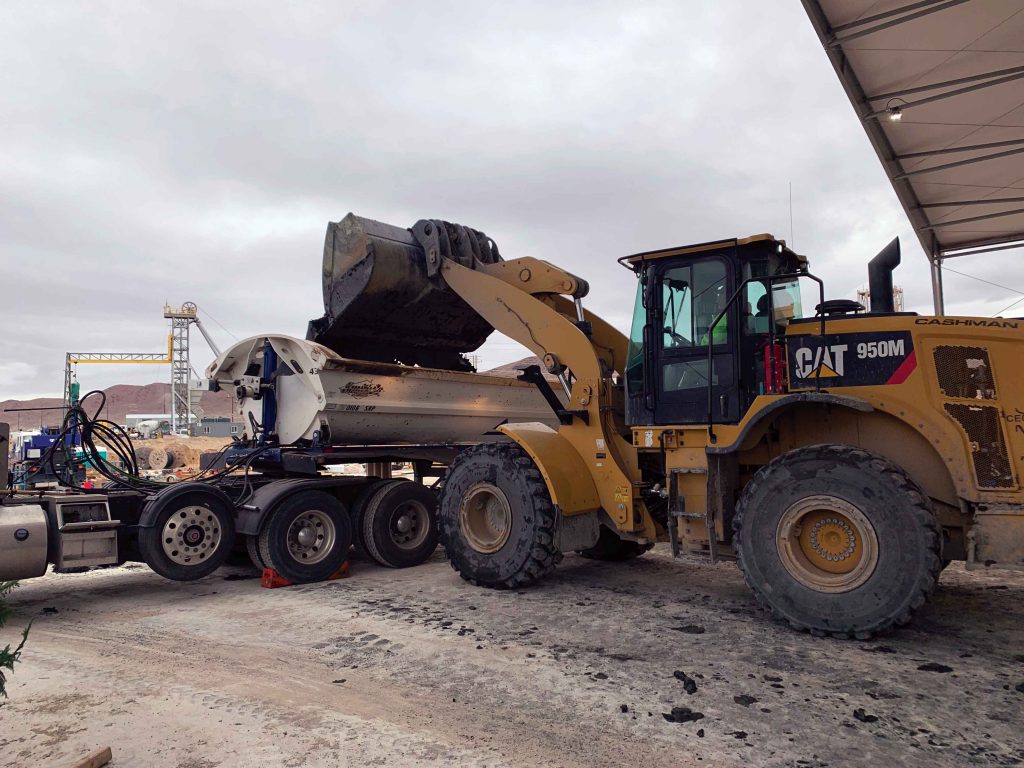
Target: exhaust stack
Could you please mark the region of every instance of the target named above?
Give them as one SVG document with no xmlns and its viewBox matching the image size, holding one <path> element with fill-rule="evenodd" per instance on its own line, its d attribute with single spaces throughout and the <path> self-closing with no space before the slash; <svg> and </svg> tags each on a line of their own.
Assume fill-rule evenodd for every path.
<svg viewBox="0 0 1024 768">
<path fill-rule="evenodd" d="M 893 285 L 892 272 L 901 262 L 899 237 L 896 237 L 868 263 L 870 302 L 870 312 L 891 313 L 895 311 L 893 295 Z"/>
</svg>

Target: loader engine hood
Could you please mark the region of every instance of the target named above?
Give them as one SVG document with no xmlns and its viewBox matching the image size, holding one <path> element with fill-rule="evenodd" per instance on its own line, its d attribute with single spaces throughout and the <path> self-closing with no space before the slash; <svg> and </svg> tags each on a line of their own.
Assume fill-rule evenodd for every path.
<svg viewBox="0 0 1024 768">
<path fill-rule="evenodd" d="M 322 280 L 325 315 L 309 322 L 307 338 L 347 358 L 458 370 L 474 370 L 462 354 L 477 349 L 494 329 L 450 289 L 438 272 L 442 258 L 451 258 L 468 267 L 502 260 L 497 247 L 483 232 L 437 220 L 422 220 L 408 230 L 349 214 L 343 220 L 328 224 L 324 247 Z"/>
</svg>

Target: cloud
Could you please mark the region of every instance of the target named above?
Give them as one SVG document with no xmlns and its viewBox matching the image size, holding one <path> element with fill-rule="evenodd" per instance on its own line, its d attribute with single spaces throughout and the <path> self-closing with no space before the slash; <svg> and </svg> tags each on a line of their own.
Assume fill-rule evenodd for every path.
<svg viewBox="0 0 1024 768">
<path fill-rule="evenodd" d="M 634 285 L 615 259 L 629 252 L 767 231 L 789 238 L 789 186 L 792 182 L 794 241 L 836 296 L 851 296 L 866 279 L 866 261 L 896 233 L 904 237 L 904 264 L 896 275 L 912 308 L 928 309 L 930 297 L 927 265 L 886 178 L 798 3 L 697 2 L 343 3 L 322 1 L 297 4 L 258 2 L 149 4 L 7 2 L 0 9 L 0 68 L 4 73 L 4 120 L 0 122 L 0 286 L 3 298 L 0 359 L 24 363 L 23 374 L 0 378 L 0 398 L 60 393 L 65 351 L 158 351 L 167 338 L 162 303 L 193 301 L 239 337 L 267 331 L 303 335 L 307 319 L 321 314 L 320 259 L 325 224 L 351 211 L 406 227 L 423 217 L 450 219 L 484 230 L 511 256 L 530 254 L 553 261 L 590 281 L 589 306 L 625 328 L 631 315 Z M 151 367 L 93 367 L 79 372 L 88 387 L 165 378 Z M 1015 296 L 965 278 L 947 278 L 964 312 L 990 307 L 992 296 Z M 996 257 L 963 270 L 1024 287 L 1022 270 Z M 508 340 L 495 339 L 482 350 L 486 365 L 497 365 L 521 355 Z M 200 370 L 210 357 L 198 338 L 193 346 Z M 232 339 L 213 323 L 210 330 L 224 346 Z"/>
<path fill-rule="evenodd" d="M 16 385 L 22 382 L 32 381 L 37 372 L 34 366 L 24 362 L 16 361 L 12 362 L 0 363 L 0 380 L 11 382 Z"/>
</svg>

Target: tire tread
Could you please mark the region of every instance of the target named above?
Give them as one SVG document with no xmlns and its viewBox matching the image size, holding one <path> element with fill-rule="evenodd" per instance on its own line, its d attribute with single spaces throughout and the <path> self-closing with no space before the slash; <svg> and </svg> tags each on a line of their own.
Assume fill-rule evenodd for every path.
<svg viewBox="0 0 1024 768">
<path fill-rule="evenodd" d="M 403 481 L 397 478 L 379 480 L 369 488 L 365 497 L 358 500 L 353 506 L 352 522 L 353 526 L 353 538 L 357 551 L 382 565 L 387 566 L 373 540 L 372 530 L 366 510 L 374 507 L 392 486 Z"/>
</svg>

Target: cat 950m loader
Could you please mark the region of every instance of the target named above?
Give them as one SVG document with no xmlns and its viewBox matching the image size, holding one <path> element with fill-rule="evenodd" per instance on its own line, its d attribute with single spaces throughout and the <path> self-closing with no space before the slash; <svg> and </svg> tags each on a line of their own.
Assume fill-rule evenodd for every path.
<svg viewBox="0 0 1024 768">
<path fill-rule="evenodd" d="M 636 304 L 629 338 L 584 308 L 586 281 L 538 258 L 503 260 L 483 233 L 438 221 L 421 221 L 407 231 L 350 215 L 329 230 L 324 262 L 325 317 L 311 324 L 311 339 L 352 339 L 363 357 L 457 367 L 458 353 L 477 347 L 492 328 L 533 350 L 564 390 L 556 394 L 539 368 L 524 370 L 521 378 L 539 387 L 559 424 L 507 423 L 497 429 L 509 439 L 462 450 L 449 467 L 440 500 L 440 536 L 454 569 L 474 585 L 517 588 L 543 577 L 571 550 L 609 562 L 642 555 L 658 540 L 670 541 L 673 552 L 701 551 L 711 558 L 735 558 L 757 599 L 777 617 L 814 634 L 862 637 L 908 621 L 935 588 L 940 569 L 951 560 L 965 560 L 968 568 L 1024 567 L 1022 320 L 925 316 L 893 311 L 891 271 L 900 261 L 897 240 L 870 262 L 871 312 L 848 300 L 825 301 L 822 282 L 809 271 L 807 260 L 768 234 L 637 254 L 619 260 L 636 276 Z M 373 345 L 374 308 L 388 307 L 388 332 L 401 349 L 391 357 L 386 344 Z M 817 297 L 809 313 L 802 307 L 801 286 Z"/>
</svg>

